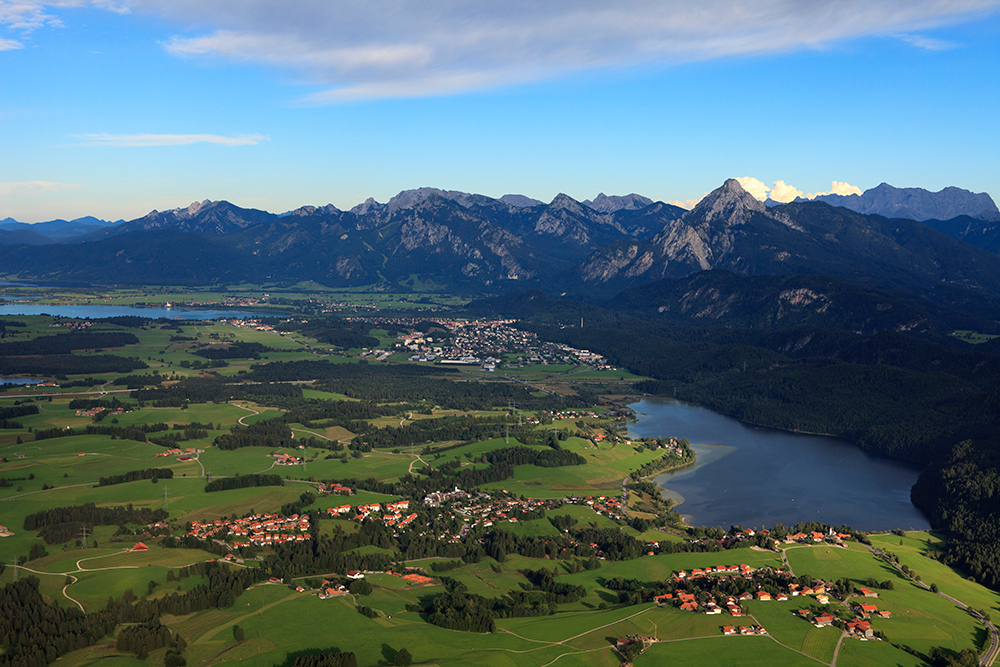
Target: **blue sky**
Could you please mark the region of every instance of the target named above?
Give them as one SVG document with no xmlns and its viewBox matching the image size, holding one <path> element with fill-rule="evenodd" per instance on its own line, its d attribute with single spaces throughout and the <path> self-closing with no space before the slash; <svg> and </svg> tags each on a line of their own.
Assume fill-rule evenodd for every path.
<svg viewBox="0 0 1000 667">
<path fill-rule="evenodd" d="M 0 216 L 31 222 L 88 215 L 127 219 L 209 198 L 279 212 L 310 204 L 348 208 L 371 196 L 382 202 L 404 189 L 429 186 L 487 194 L 519 193 L 547 201 L 562 191 L 578 199 L 634 192 L 665 201 L 693 202 L 731 176 L 758 179 L 779 197 L 830 191 L 834 180 L 844 192 L 881 183 L 938 190 L 951 184 L 1000 196 L 1000 1 L 874 0 L 643 1 L 546 0 L 408 2 L 305 0 L 287 3 L 259 0 L 0 0 Z"/>
</svg>

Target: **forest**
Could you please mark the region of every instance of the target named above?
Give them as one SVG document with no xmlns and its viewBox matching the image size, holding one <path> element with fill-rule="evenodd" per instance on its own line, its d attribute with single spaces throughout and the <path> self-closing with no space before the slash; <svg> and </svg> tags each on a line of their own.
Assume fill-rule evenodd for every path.
<svg viewBox="0 0 1000 667">
<path fill-rule="evenodd" d="M 525 318 L 521 325 L 543 338 L 598 352 L 614 364 L 651 379 L 635 384 L 640 391 L 696 403 L 750 424 L 843 437 L 872 452 L 921 463 L 926 466 L 912 493 L 914 503 L 930 517 L 933 526 L 950 531 L 946 560 L 996 589 L 1000 584 L 1000 483 L 1000 460 L 996 435 L 1000 426 L 1000 357 L 992 352 L 996 346 L 978 348 L 930 330 L 920 336 L 891 331 L 865 335 L 808 325 L 782 330 L 664 324 L 637 317 L 635 311 L 609 309 L 532 293 L 514 293 L 469 304 L 472 312 Z M 577 321 L 586 315 L 587 328 L 559 324 Z"/>
</svg>

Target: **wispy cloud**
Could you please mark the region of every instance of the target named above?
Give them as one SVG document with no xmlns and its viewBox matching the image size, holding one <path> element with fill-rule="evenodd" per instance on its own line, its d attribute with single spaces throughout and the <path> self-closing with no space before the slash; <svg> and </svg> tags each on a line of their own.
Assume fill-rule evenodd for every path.
<svg viewBox="0 0 1000 667">
<path fill-rule="evenodd" d="M 652 64 L 659 66 L 724 57 L 751 56 L 827 47 L 843 40 L 874 36 L 906 40 L 920 48 L 941 49 L 948 43 L 921 34 L 947 24 L 972 19 L 999 8 L 1000 0 L 769 0 L 737 3 L 727 0 L 615 0 L 507 0 L 503 2 L 366 0 L 298 0 L 289 3 L 255 0 L 0 0 L 0 24 L 31 30 L 60 20 L 53 12 L 65 6 L 92 6 L 114 11 L 156 14 L 177 27 L 177 34 L 162 40 L 163 49 L 178 57 L 258 64 L 285 69 L 319 90 L 304 97 L 305 103 L 324 104 L 360 99 L 441 95 L 544 80 L 574 72 Z"/>
<path fill-rule="evenodd" d="M 215 144 L 225 146 L 241 146 L 256 145 L 269 139 L 268 135 L 256 134 L 229 136 L 210 134 L 116 134 L 94 133 L 75 135 L 87 145 L 96 146 L 123 147 L 151 147 L 178 146 L 202 143 Z"/>
<path fill-rule="evenodd" d="M 178 34 L 163 42 L 166 51 L 180 57 L 260 64 L 288 69 L 322 90 L 304 96 L 304 103 L 323 104 L 362 99 L 442 95 L 548 79 L 581 70 L 651 64 L 663 66 L 722 57 L 759 55 L 825 47 L 842 40 L 866 36 L 896 38 L 997 10 L 998 0 L 771 0 L 738 4 L 727 0 L 618 0 L 612 4 L 602 0 L 511 0 L 501 3 L 470 3 L 466 0 L 437 0 L 432 3 L 399 2 L 395 0 L 305 0 L 278 4 L 264 0 L 174 0 L 170 3 L 132 0 L 133 7 L 157 12 L 198 30 L 195 34 Z"/>
<path fill-rule="evenodd" d="M 23 43 L 19 41 L 15 40 L 0 38 L 0 51 L 14 50 L 23 48 Z"/>
<path fill-rule="evenodd" d="M 917 48 L 930 51 L 937 51 L 950 50 L 958 48 L 959 44 L 950 41 L 927 37 L 926 36 L 911 34 L 913 35 L 901 35 L 899 39 Z"/>
<path fill-rule="evenodd" d="M 0 197 L 21 194 L 33 194 L 50 192 L 78 187 L 78 185 L 65 183 L 41 181 L 34 181 L 8 182 L 0 183 Z"/>
<path fill-rule="evenodd" d="M 65 23 L 55 12 L 61 9 L 91 6 L 100 9 L 122 14 L 131 13 L 127 0 L 0 0 L 0 27 L 27 35 L 43 27 L 62 27 Z M 0 51 L 24 47 L 19 41 L 0 38 Z M 14 44 L 15 46 L 4 47 L 5 44 Z"/>
</svg>

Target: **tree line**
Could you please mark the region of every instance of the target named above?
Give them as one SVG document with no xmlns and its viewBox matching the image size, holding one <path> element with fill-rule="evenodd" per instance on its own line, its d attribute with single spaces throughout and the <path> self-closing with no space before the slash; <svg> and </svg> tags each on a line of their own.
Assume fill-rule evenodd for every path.
<svg viewBox="0 0 1000 667">
<path fill-rule="evenodd" d="M 222 477 L 214 479 L 207 483 L 205 487 L 205 492 L 213 492 L 225 490 L 270 486 L 284 486 L 284 481 L 279 474 L 249 474 L 247 475 L 238 475 L 230 477 Z"/>
<path fill-rule="evenodd" d="M 91 530 L 94 525 L 119 525 L 129 523 L 146 525 L 164 520 L 168 517 L 168 512 L 161 509 L 155 510 L 143 507 L 136 508 L 131 505 L 111 507 L 100 507 L 91 502 L 77 506 L 61 507 L 32 513 L 25 517 L 23 524 L 25 530 L 40 531 L 40 535 L 48 544 L 56 544 L 79 536 L 83 526 Z"/>
<path fill-rule="evenodd" d="M 143 470 L 137 470 L 115 475 L 103 476 L 99 478 L 98 486 L 105 486 L 149 479 L 157 480 L 160 479 L 172 479 L 174 475 L 174 470 L 167 468 L 151 468 Z"/>
</svg>

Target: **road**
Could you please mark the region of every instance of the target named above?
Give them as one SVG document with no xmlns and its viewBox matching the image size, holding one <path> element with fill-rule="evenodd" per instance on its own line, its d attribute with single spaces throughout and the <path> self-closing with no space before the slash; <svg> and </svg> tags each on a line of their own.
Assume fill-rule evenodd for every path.
<svg viewBox="0 0 1000 667">
<path fill-rule="evenodd" d="M 963 602 L 938 590 L 937 595 L 944 598 L 969 613 L 986 627 L 990 635 L 990 645 L 980 658 L 979 664 L 983 667 L 991 667 L 1000 652 L 1000 632 L 994 624 L 983 616 L 979 611 L 972 608 Z M 883 555 L 881 551 L 869 546 L 874 556 L 881 559 L 915 584 L 930 591 L 930 586 L 922 581 L 919 581 L 902 571 L 901 567 L 897 565 Z"/>
</svg>

